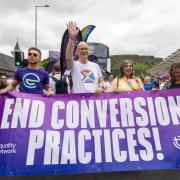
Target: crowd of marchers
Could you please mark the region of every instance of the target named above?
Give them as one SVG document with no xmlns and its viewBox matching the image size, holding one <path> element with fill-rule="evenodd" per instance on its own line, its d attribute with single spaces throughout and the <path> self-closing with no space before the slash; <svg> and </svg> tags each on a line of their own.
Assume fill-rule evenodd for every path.
<svg viewBox="0 0 180 180">
<path fill-rule="evenodd" d="M 124 61 L 119 68 L 120 75 L 116 77 L 112 74 L 108 73 L 108 79 L 104 79 L 102 71 L 97 63 L 92 62 L 88 60 L 88 44 L 84 42 L 80 42 L 77 46 L 77 52 L 79 59 L 75 61 L 73 57 L 74 48 L 74 44 L 79 31 L 74 22 L 69 22 L 67 26 L 69 34 L 69 38 L 67 46 L 66 53 L 67 69 L 61 77 L 61 72 L 60 63 L 55 64 L 52 72 L 49 74 L 39 66 L 41 59 L 41 51 L 34 47 L 29 48 L 27 60 L 28 62 L 26 67 L 18 68 L 11 79 L 8 79 L 6 75 L 1 75 L 0 80 L 0 94 L 4 94 L 10 91 L 16 91 L 24 93 L 41 94 L 45 94 L 46 96 L 50 96 L 54 94 L 79 93 L 93 93 L 97 95 L 100 95 L 105 92 L 113 92 L 118 93 L 124 91 L 144 91 L 148 90 L 150 91 L 176 88 L 180 88 L 180 62 L 173 63 L 170 68 L 169 75 L 161 76 L 156 78 L 152 76 L 147 76 L 142 80 L 138 77 L 134 75 L 133 60 L 124 60 Z"/>
</svg>

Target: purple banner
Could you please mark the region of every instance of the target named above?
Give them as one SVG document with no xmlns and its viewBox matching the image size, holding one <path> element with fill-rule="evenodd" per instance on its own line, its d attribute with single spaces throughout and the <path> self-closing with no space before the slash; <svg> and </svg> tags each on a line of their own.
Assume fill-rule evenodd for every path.
<svg viewBox="0 0 180 180">
<path fill-rule="evenodd" d="M 60 52 L 58 51 L 50 51 L 49 49 L 49 59 L 48 57 L 49 61 L 50 62 L 56 63 L 60 61 Z"/>
<path fill-rule="evenodd" d="M 55 63 L 60 62 L 60 52 L 56 51 L 49 51 L 49 59 L 48 57 L 49 62 L 46 67 L 45 70 L 49 73 L 51 73 L 53 71 L 54 65 Z"/>
<path fill-rule="evenodd" d="M 55 95 L 51 97 L 46 97 L 42 95 L 38 95 L 18 93 L 9 93 L 0 97 L 0 176 L 6 176 L 48 174 L 92 173 L 101 172 L 125 171 L 140 170 L 165 169 L 174 169 L 180 167 L 180 89 L 149 92 L 124 92 L 119 94 L 109 93 L 105 93 L 98 97 L 91 94 L 81 94 Z"/>
</svg>

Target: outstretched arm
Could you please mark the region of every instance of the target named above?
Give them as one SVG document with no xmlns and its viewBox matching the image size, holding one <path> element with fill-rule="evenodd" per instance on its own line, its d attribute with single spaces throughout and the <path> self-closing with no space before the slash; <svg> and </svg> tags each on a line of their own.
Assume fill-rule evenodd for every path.
<svg viewBox="0 0 180 180">
<path fill-rule="evenodd" d="M 74 42 L 79 31 L 80 30 L 76 27 L 76 23 L 74 21 L 74 24 L 71 20 L 67 25 L 69 36 L 69 38 L 66 51 L 66 55 L 67 65 L 68 69 L 71 69 L 73 66 L 73 56 L 74 46 Z"/>
<path fill-rule="evenodd" d="M 98 86 L 96 90 L 96 94 L 95 92 L 96 95 L 101 95 L 104 91 L 104 81 L 102 77 L 101 76 L 98 80 Z"/>
</svg>

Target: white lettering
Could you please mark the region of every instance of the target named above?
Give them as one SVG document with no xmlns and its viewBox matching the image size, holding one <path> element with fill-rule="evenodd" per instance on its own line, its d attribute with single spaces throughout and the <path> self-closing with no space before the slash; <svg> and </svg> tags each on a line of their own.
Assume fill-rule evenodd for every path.
<svg viewBox="0 0 180 180">
<path fill-rule="evenodd" d="M 30 135 L 28 149 L 27 156 L 26 165 L 33 165 L 34 163 L 35 153 L 36 149 L 39 149 L 43 147 L 44 136 L 44 132 L 41 130 L 31 130 L 30 133 Z"/>
<path fill-rule="evenodd" d="M 68 162 L 69 159 L 70 164 L 76 164 L 77 160 L 76 159 L 76 155 L 75 140 L 75 134 L 73 130 L 68 130 L 64 131 L 64 137 L 62 147 L 61 162 L 61 164 L 67 164 Z"/>
<path fill-rule="evenodd" d="M 86 148 L 85 143 L 86 140 L 91 140 L 91 135 L 89 131 L 87 130 L 81 130 L 78 135 L 78 156 L 79 160 L 82 164 L 86 164 L 90 162 L 91 161 L 92 153 L 90 152 L 86 152 Z"/>
<path fill-rule="evenodd" d="M 98 163 L 102 162 L 102 157 L 101 142 L 102 130 L 94 130 L 93 129 L 92 134 L 94 137 L 94 141 L 95 155 L 95 162 Z"/>
<path fill-rule="evenodd" d="M 111 127 L 115 127 L 113 128 L 118 127 L 120 127 L 120 124 L 117 120 L 117 114 L 119 113 L 117 108 L 116 107 L 117 103 L 118 103 L 117 99 L 109 99 L 110 111 L 110 117 Z"/>
<path fill-rule="evenodd" d="M 79 124 L 79 105 L 77 101 L 70 101 L 67 103 L 66 114 L 66 124 L 68 128 L 73 129 L 77 128 Z"/>
<path fill-rule="evenodd" d="M 85 100 L 82 100 L 81 103 L 81 126 L 82 128 L 86 128 L 88 127 L 88 123 L 91 128 L 95 128 L 95 124 L 94 109 L 94 100 L 90 100 L 88 101 L 89 103 L 89 108 Z"/>
<path fill-rule="evenodd" d="M 138 135 L 138 139 L 140 144 L 145 147 L 145 150 L 140 150 L 140 156 L 142 159 L 142 160 L 146 161 L 150 161 L 152 160 L 154 156 L 153 153 L 153 149 L 151 143 L 149 141 L 148 142 L 146 138 L 150 138 L 151 136 L 148 128 L 140 128 L 137 133 Z"/>
<path fill-rule="evenodd" d="M 58 164 L 59 162 L 59 150 L 60 136 L 60 132 L 56 131 L 47 131 L 46 135 L 45 148 L 44 163 L 45 165 L 54 164 Z"/>
<path fill-rule="evenodd" d="M 146 110 L 145 110 L 140 106 L 146 106 L 146 102 L 144 98 L 140 97 L 138 97 L 134 99 L 134 107 L 136 111 L 137 112 L 142 116 L 136 117 L 136 122 L 138 126 L 147 126 L 148 124 L 148 116 Z"/>
<path fill-rule="evenodd" d="M 18 121 L 21 128 L 26 128 L 27 124 L 28 113 L 30 104 L 30 100 L 28 99 L 24 99 L 23 105 L 22 103 L 22 99 L 20 98 L 16 98 L 16 99 L 13 115 L 12 119 L 11 128 L 17 128 L 18 126 Z"/>
<path fill-rule="evenodd" d="M 130 161 L 139 161 L 139 157 L 137 153 L 136 155 L 135 148 L 137 145 L 137 143 L 133 136 L 136 134 L 135 131 L 135 129 L 133 128 L 131 129 L 127 129 L 126 131 L 127 135 L 128 147 L 129 153 L 129 157 Z"/>
<path fill-rule="evenodd" d="M 107 100 L 101 100 L 103 101 L 99 100 L 96 100 L 96 106 L 98 118 L 100 127 L 103 128 L 107 127 L 106 126 L 107 120 Z"/>
<path fill-rule="evenodd" d="M 167 106 L 166 99 L 162 97 L 159 97 L 155 98 L 155 103 L 157 115 L 157 118 L 160 125 L 165 126 L 169 125 L 170 123 L 170 119 L 168 110 Z"/>
<path fill-rule="evenodd" d="M 52 128 L 57 129 L 61 129 L 63 127 L 64 123 L 64 119 L 58 119 L 58 115 L 59 109 L 65 109 L 65 105 L 63 101 L 56 101 L 55 103 L 54 101 L 52 108 L 51 123 Z"/>
<path fill-rule="evenodd" d="M 120 144 L 119 140 L 121 139 L 125 139 L 125 135 L 123 130 L 119 129 L 115 129 L 114 131 L 113 129 L 112 136 L 112 141 L 113 147 L 114 157 L 117 162 L 125 162 L 127 158 L 127 152 L 125 151 L 120 150 Z"/>
<path fill-rule="evenodd" d="M 3 115 L 2 118 L 1 129 L 5 129 L 9 128 L 9 124 L 8 120 L 9 114 L 10 116 L 12 112 L 11 105 L 15 104 L 14 103 L 14 99 L 6 99 L 4 107 Z"/>
<path fill-rule="evenodd" d="M 38 128 L 42 126 L 43 124 L 44 119 L 45 107 L 45 103 L 42 101 L 37 100 L 33 100 L 32 102 L 32 106 L 30 116 L 29 124 L 29 128 Z"/>
<path fill-rule="evenodd" d="M 169 106 L 170 112 L 172 119 L 173 124 L 175 125 L 179 125 L 180 123 L 179 124 L 180 114 L 180 96 L 177 96 L 176 98 L 177 102 L 176 104 L 175 100 L 173 96 L 169 96 L 171 97 L 168 97 Z"/>
<path fill-rule="evenodd" d="M 133 127 L 135 126 L 134 119 L 133 109 L 131 108 L 133 108 L 132 105 L 132 100 L 129 98 L 121 98 L 120 101 L 121 118 L 121 120 L 122 127 Z"/>
</svg>

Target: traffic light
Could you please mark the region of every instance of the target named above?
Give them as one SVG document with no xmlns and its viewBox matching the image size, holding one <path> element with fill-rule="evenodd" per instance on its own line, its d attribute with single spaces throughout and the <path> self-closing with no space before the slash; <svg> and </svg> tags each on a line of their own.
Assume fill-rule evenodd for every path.
<svg viewBox="0 0 180 180">
<path fill-rule="evenodd" d="M 21 67 L 23 62 L 23 52 L 21 51 L 15 51 L 14 54 L 14 65 L 18 67 Z"/>
</svg>

